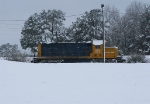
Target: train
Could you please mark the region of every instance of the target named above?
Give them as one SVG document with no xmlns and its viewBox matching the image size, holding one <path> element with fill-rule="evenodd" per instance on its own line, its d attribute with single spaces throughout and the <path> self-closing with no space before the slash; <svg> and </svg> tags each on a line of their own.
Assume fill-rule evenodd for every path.
<svg viewBox="0 0 150 104">
<path fill-rule="evenodd" d="M 33 61 L 31 62 L 38 63 L 67 63 L 84 62 L 102 62 L 104 61 L 104 57 L 103 52 L 104 54 L 103 47 L 103 40 L 93 40 L 92 42 L 82 43 L 53 43 L 45 44 L 47 43 L 38 44 L 37 57 L 34 57 Z M 116 62 L 120 63 L 124 61 L 124 58 L 123 60 L 122 55 L 119 54 L 119 51 L 117 47 L 105 47 L 105 62 Z"/>
</svg>

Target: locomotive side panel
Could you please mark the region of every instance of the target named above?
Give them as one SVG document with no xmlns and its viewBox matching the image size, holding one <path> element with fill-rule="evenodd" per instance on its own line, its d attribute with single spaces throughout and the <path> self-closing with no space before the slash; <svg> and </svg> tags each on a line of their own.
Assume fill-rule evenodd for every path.
<svg viewBox="0 0 150 104">
<path fill-rule="evenodd" d="M 40 46 L 39 49 L 41 51 L 37 52 L 40 54 L 37 56 L 46 57 L 50 57 L 54 56 L 53 57 L 55 56 L 60 57 L 64 57 L 64 56 L 68 57 L 77 56 L 75 57 L 89 56 L 89 55 L 92 51 L 92 44 L 90 43 L 52 43 L 50 44 L 41 44 L 41 48 Z"/>
<path fill-rule="evenodd" d="M 110 59 L 114 59 L 117 58 L 118 54 L 118 49 L 114 47 L 109 47 L 105 48 L 105 54 L 106 58 Z"/>
</svg>

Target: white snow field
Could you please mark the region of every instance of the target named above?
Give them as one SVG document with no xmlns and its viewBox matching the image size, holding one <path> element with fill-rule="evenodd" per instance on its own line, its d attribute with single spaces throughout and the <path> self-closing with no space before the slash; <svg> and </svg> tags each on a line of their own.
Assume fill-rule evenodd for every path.
<svg viewBox="0 0 150 104">
<path fill-rule="evenodd" d="M 60 64 L 52 63 L 29 63 L 13 62 L 4 60 L 0 60 L 0 104 L 150 104 L 150 64 L 148 63 L 143 64 L 139 63 L 135 64 L 119 63 L 109 63 L 105 64 L 101 63 L 59 63 Z"/>
</svg>

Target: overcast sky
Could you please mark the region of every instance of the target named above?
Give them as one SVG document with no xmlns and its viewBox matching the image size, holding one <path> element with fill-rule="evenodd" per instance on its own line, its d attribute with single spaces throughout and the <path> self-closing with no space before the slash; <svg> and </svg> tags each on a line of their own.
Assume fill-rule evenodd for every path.
<svg viewBox="0 0 150 104">
<path fill-rule="evenodd" d="M 46 10 L 51 9 L 49 10 L 57 9 L 61 10 L 66 13 L 66 16 L 75 15 L 77 15 L 78 16 L 66 17 L 65 26 L 67 26 L 71 25 L 71 23 L 75 21 L 77 17 L 81 17 L 80 16 L 79 14 L 83 14 L 85 11 L 89 11 L 93 9 L 101 8 L 101 4 L 112 6 L 115 6 L 119 11 L 120 9 L 120 13 L 124 13 L 126 9 L 126 7 L 130 5 L 134 0 L 0 0 L 0 45 L 3 44 L 7 43 L 14 44 L 18 44 L 20 45 L 19 39 L 21 38 L 21 30 L 23 26 L 24 22 L 25 21 L 14 21 L 17 20 L 27 20 L 29 16 L 33 15 L 32 14 L 41 12 L 42 10 Z M 139 1 L 143 3 L 150 4 L 150 1 L 148 0 L 137 0 L 135 1 Z M 10 20 L 12 21 L 7 21 Z"/>
</svg>

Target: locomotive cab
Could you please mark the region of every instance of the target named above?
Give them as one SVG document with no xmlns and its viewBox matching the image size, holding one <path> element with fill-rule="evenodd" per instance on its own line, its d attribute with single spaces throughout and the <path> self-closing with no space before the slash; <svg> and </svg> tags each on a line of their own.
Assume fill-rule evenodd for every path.
<svg viewBox="0 0 150 104">
<path fill-rule="evenodd" d="M 90 58 L 93 59 L 103 59 L 104 55 L 103 54 L 103 40 L 94 40 L 92 43 L 92 53 L 90 54 Z M 118 48 L 116 47 L 105 47 L 105 58 L 108 59 L 116 59 L 118 55 Z"/>
</svg>

